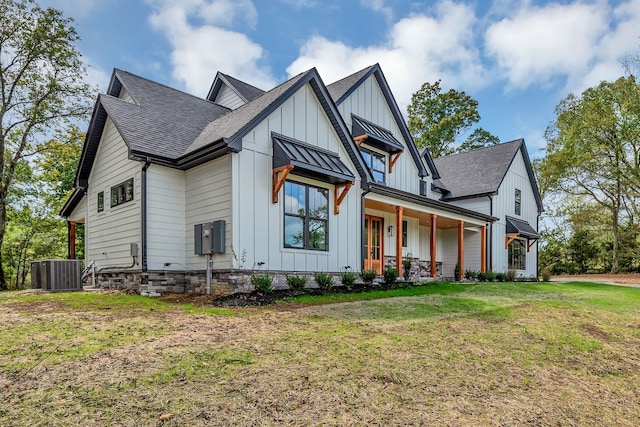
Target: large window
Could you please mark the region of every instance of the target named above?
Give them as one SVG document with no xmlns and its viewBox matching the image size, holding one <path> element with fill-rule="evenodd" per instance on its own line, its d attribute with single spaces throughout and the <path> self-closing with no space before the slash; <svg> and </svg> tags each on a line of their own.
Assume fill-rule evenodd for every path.
<svg viewBox="0 0 640 427">
<path fill-rule="evenodd" d="M 362 149 L 361 152 L 364 160 L 366 164 L 370 170 L 376 182 L 385 183 L 386 160 L 386 156 L 382 154 L 377 153 Z"/>
<path fill-rule="evenodd" d="M 518 239 L 514 239 L 509 245 L 508 250 L 508 269 L 519 270 L 526 270 L 526 252 L 527 250 L 526 245 L 527 245 L 526 241 Z"/>
<path fill-rule="evenodd" d="M 521 215 L 521 190 L 517 189 L 515 189 L 515 199 L 514 210 L 516 215 Z"/>
<path fill-rule="evenodd" d="M 130 179 L 122 183 L 111 188 L 111 208 L 119 205 L 133 200 L 134 196 L 134 182 L 132 177 Z"/>
<path fill-rule="evenodd" d="M 284 185 L 284 247 L 328 251 L 328 206 L 329 190 L 291 181 L 286 181 Z"/>
</svg>

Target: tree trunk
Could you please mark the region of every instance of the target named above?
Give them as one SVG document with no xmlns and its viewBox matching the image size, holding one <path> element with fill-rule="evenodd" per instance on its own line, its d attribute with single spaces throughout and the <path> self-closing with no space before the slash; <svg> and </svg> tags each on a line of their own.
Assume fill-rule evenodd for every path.
<svg viewBox="0 0 640 427">
<path fill-rule="evenodd" d="M 612 262 L 611 273 L 615 274 L 619 273 L 619 219 L 619 204 L 617 203 L 614 208 L 613 217 L 613 247 Z"/>
<path fill-rule="evenodd" d="M 5 205 L 6 198 L 6 194 L 0 194 L 0 291 L 7 290 L 6 277 L 5 278 L 4 265 L 2 251 L 5 234 L 6 222 L 6 203 Z"/>
</svg>

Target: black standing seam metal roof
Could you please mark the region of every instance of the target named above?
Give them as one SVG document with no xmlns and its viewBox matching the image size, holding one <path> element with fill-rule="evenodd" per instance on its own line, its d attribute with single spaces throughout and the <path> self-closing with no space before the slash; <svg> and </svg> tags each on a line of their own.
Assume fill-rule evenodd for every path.
<svg viewBox="0 0 640 427">
<path fill-rule="evenodd" d="M 275 168 L 287 165 L 293 165 L 294 169 L 292 173 L 317 179 L 318 178 L 334 184 L 355 181 L 355 177 L 344 163 L 339 159 L 339 154 L 313 146 L 297 140 L 272 132 L 273 150 L 273 167 Z"/>
<path fill-rule="evenodd" d="M 518 152 L 522 153 L 527 171 L 539 212 L 543 212 L 543 207 L 534 173 L 523 138 L 512 141 L 435 159 L 435 163 L 441 174 L 441 180 L 446 190 L 441 199 L 445 201 L 450 201 L 496 194 Z"/>
<path fill-rule="evenodd" d="M 517 233 L 517 234 L 532 240 L 538 239 L 541 237 L 538 233 L 527 221 L 520 219 L 506 216 L 506 233 Z"/>
<path fill-rule="evenodd" d="M 404 151 L 404 147 L 401 142 L 396 139 L 390 131 L 367 120 L 352 114 L 352 132 L 354 136 L 366 135 L 367 137 L 364 143 L 384 150 L 390 153 Z"/>
<path fill-rule="evenodd" d="M 211 87 L 206 99 L 214 103 L 217 96 L 222 88 L 223 84 L 228 86 L 233 91 L 246 103 L 251 101 L 265 93 L 265 91 L 247 83 L 233 77 L 229 75 L 218 72 Z"/>
<path fill-rule="evenodd" d="M 372 75 L 375 77 L 403 137 L 413 160 L 417 168 L 420 177 L 424 177 L 429 175 L 423 163 L 419 152 L 409 132 L 407 125 L 393 96 L 379 64 L 375 64 L 335 82 L 328 86 L 328 90 L 337 105 L 341 104 L 351 94 Z M 440 178 L 437 170 L 434 166 L 431 171 L 434 179 Z M 433 165 L 428 162 L 430 168 Z"/>
</svg>

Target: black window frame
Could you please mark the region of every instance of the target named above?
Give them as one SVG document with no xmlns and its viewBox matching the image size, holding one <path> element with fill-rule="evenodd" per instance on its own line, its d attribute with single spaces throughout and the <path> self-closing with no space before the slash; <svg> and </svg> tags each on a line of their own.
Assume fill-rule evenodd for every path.
<svg viewBox="0 0 640 427">
<path fill-rule="evenodd" d="M 294 249 L 315 251 L 322 252 L 329 252 L 329 189 L 327 188 L 292 180 L 286 180 L 283 186 L 284 198 L 286 201 L 287 193 L 287 185 L 296 185 L 304 188 L 305 207 L 304 211 L 304 215 L 288 212 L 286 202 L 283 203 L 283 247 L 286 249 Z M 302 246 L 293 246 L 285 242 L 287 241 L 286 226 L 287 218 L 297 218 L 302 219 L 303 228 Z M 310 207 L 310 189 L 319 190 L 325 194 L 326 198 L 326 211 L 324 217 L 312 215 Z M 313 247 L 310 240 L 311 230 L 311 224 L 314 222 L 324 223 L 324 248 Z"/>
<path fill-rule="evenodd" d="M 364 148 L 360 148 L 360 150 L 366 165 L 367 166 L 378 183 L 386 184 L 387 155 L 383 154 L 370 150 Z M 373 166 L 373 158 L 380 160 L 383 166 L 382 170 L 374 169 Z M 382 180 L 377 180 L 375 174 L 377 173 L 382 174 Z"/>
<path fill-rule="evenodd" d="M 402 247 L 406 248 L 408 245 L 408 222 L 407 220 L 403 220 L 402 223 Z"/>
<path fill-rule="evenodd" d="M 97 193 L 97 212 L 103 212 L 104 210 L 104 191 L 102 191 Z"/>
<path fill-rule="evenodd" d="M 129 202 L 134 200 L 134 195 L 135 191 L 134 184 L 134 178 L 132 177 L 122 182 L 117 185 L 111 187 L 110 198 L 110 205 L 112 208 Z"/>
<path fill-rule="evenodd" d="M 515 189 L 514 198 L 514 209 L 515 215 L 521 216 L 521 205 L 522 197 L 521 190 L 517 188 Z"/>
<path fill-rule="evenodd" d="M 526 270 L 527 241 L 522 239 L 517 238 L 509 243 L 508 250 L 508 270 Z"/>
</svg>

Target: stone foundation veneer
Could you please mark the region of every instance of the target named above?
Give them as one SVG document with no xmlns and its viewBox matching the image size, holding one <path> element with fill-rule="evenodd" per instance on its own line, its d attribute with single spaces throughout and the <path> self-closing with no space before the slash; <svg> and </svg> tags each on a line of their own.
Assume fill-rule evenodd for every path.
<svg viewBox="0 0 640 427">
<path fill-rule="evenodd" d="M 421 260 L 417 258 L 411 258 L 411 268 L 409 278 L 410 281 L 423 280 L 427 280 L 431 278 L 430 274 L 431 270 L 431 260 Z M 396 268 L 396 257 L 386 255 L 384 258 L 384 268 Z M 436 262 L 436 277 L 442 277 L 442 262 Z M 399 277 L 403 277 L 404 271 L 398 271 Z M 403 258 L 404 261 L 407 258 Z"/>
<path fill-rule="evenodd" d="M 143 272 L 139 270 L 104 270 L 96 272 L 96 288 L 105 289 L 128 290 L 138 293 L 146 292 L 171 293 L 185 293 L 206 294 L 206 270 L 183 271 L 173 270 Z M 251 284 L 251 277 L 255 274 L 266 274 L 273 277 L 273 289 L 287 289 L 286 276 L 291 275 L 306 276 L 308 288 L 317 288 L 313 272 L 300 272 L 238 269 L 229 270 L 212 270 L 212 296 L 216 297 L 239 293 L 253 292 L 254 288 Z M 410 280 L 430 280 L 430 262 L 413 259 Z M 385 268 L 395 268 L 395 257 L 386 256 L 385 261 Z M 341 286 L 340 272 L 331 272 L 334 278 L 334 285 Z M 90 274 L 85 280 L 85 286 L 92 284 Z M 441 277 L 441 263 L 438 263 L 438 277 Z M 402 279 L 402 271 L 398 276 Z M 362 280 L 358 277 L 357 281 Z"/>
</svg>

